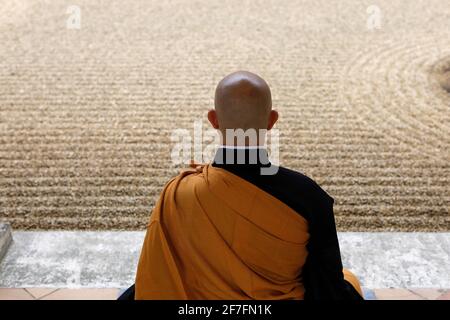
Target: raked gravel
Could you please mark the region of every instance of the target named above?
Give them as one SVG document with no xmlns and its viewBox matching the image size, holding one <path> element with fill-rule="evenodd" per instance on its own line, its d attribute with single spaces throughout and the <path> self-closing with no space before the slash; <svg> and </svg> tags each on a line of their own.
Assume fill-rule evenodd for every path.
<svg viewBox="0 0 450 320">
<path fill-rule="evenodd" d="M 351 231 L 450 231 L 450 97 L 445 89 L 450 61 L 450 2 L 443 0 L 379 0 L 380 29 L 370 30 L 366 22 L 374 16 L 373 1 L 342 0 L 294 1 L 218 1 L 214 0 L 122 1 L 42 1 L 4 0 L 0 6 L 0 221 L 9 221 L 15 229 L 144 229 L 153 205 L 164 183 L 180 169 L 171 163 L 171 133 L 178 128 L 192 130 L 194 120 L 201 119 L 206 129 L 206 111 L 213 106 L 213 94 L 216 83 L 229 72 L 242 69 L 258 73 L 268 81 L 272 89 L 274 106 L 282 115 L 276 128 L 280 131 L 280 163 L 309 175 L 334 197 L 338 230 Z M 68 6 L 78 5 L 81 13 L 80 29 L 67 29 Z"/>
</svg>

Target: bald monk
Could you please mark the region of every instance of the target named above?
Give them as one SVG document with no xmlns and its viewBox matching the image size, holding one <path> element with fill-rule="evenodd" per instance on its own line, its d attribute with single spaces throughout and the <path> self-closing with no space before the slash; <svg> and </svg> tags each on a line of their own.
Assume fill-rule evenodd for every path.
<svg viewBox="0 0 450 320">
<path fill-rule="evenodd" d="M 272 109 L 271 93 L 268 84 L 260 77 L 250 72 L 238 71 L 227 76 L 219 82 L 215 94 L 215 109 L 208 112 L 208 118 L 212 126 L 220 132 L 221 146 L 217 151 L 213 162 L 205 165 L 195 165 L 185 170 L 166 184 L 150 218 L 137 270 L 135 285 L 129 288 L 119 299 L 253 299 L 362 300 L 362 292 L 357 279 L 349 270 L 343 270 L 333 212 L 333 199 L 312 180 L 304 175 L 283 167 L 277 167 L 271 164 L 264 146 L 264 137 L 257 135 L 256 139 L 226 134 L 237 129 L 263 131 L 271 129 L 278 118 L 278 113 Z M 277 169 L 264 171 L 269 168 Z"/>
</svg>

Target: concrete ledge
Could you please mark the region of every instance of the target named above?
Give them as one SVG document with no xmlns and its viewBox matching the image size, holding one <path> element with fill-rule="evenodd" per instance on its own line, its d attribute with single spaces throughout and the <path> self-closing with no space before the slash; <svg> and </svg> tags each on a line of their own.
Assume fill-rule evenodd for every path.
<svg viewBox="0 0 450 320">
<path fill-rule="evenodd" d="M 450 263 L 450 233 L 398 232 L 346 232 L 338 234 L 344 267 L 351 269 L 359 278 L 363 286 L 370 288 L 440 288 L 445 289 L 450 288 Z"/>
<path fill-rule="evenodd" d="M 12 241 L 11 227 L 10 224 L 6 223 L 0 223 L 0 262 L 5 255 Z"/>
<path fill-rule="evenodd" d="M 0 264 L 0 287 L 19 288 L 45 287 L 50 288 L 125 288 L 133 283 L 140 250 L 144 236 L 144 232 L 41 231 L 20 232 L 14 231 L 14 240 L 6 256 Z M 338 233 L 344 266 L 353 271 L 359 278 L 363 287 L 372 289 L 393 288 L 423 288 L 446 289 L 450 288 L 450 263 L 450 233 L 354 233 Z"/>
</svg>

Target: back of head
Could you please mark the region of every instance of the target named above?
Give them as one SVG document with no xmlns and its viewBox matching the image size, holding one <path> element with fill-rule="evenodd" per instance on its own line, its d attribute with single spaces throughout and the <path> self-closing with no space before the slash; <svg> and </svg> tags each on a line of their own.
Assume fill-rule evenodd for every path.
<svg viewBox="0 0 450 320">
<path fill-rule="evenodd" d="M 266 81 L 257 75 L 246 71 L 240 71 L 229 74 L 221 80 L 217 86 L 215 93 L 215 108 L 217 115 L 219 128 L 222 132 L 227 129 L 241 129 L 245 130 L 252 129 L 267 129 L 270 112 L 272 107 L 271 94 L 270 89 Z"/>
</svg>

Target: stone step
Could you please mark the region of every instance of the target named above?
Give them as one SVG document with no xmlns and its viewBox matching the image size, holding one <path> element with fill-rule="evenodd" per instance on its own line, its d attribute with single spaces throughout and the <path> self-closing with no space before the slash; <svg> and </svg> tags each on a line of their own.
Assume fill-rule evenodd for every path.
<svg viewBox="0 0 450 320">
<path fill-rule="evenodd" d="M 11 226 L 7 223 L 0 223 L 0 262 L 5 255 L 12 241 L 12 237 Z"/>
<path fill-rule="evenodd" d="M 15 231 L 14 241 L 0 265 L 0 287 L 19 288 L 45 287 L 50 288 L 125 288 L 133 283 L 139 255 L 145 232 L 133 231 L 103 231 L 99 232 L 81 231 Z M 446 289 L 450 288 L 450 263 L 450 233 L 398 233 L 394 232 L 364 233 L 343 232 L 338 234 L 344 266 L 354 272 L 359 278 L 363 287 L 376 289 L 399 288 L 423 288 Z"/>
</svg>

